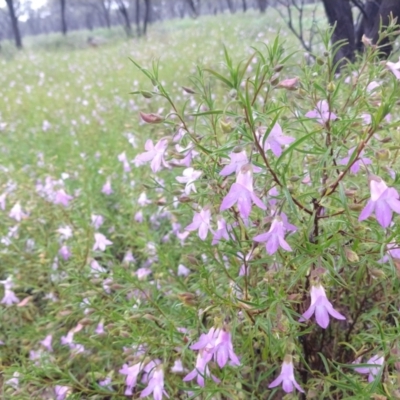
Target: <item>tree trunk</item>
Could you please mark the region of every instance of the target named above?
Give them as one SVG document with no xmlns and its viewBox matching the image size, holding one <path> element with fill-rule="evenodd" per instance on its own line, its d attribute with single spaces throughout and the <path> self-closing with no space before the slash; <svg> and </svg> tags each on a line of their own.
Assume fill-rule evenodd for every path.
<svg viewBox="0 0 400 400">
<path fill-rule="evenodd" d="M 135 14 L 136 24 L 137 34 L 139 38 L 141 36 L 140 19 L 140 0 L 136 0 L 136 7 Z"/>
<path fill-rule="evenodd" d="M 150 17 L 151 5 L 150 0 L 145 0 L 145 14 L 144 23 L 143 34 L 146 35 L 147 33 L 147 28 L 148 24 L 150 21 Z"/>
<path fill-rule="evenodd" d="M 246 0 L 242 0 L 242 5 L 244 14 L 247 10 L 247 4 Z"/>
<path fill-rule="evenodd" d="M 108 7 L 106 5 L 104 1 L 105 0 L 101 0 L 101 7 L 103 11 L 103 13 L 107 28 L 110 29 L 111 27 L 110 15 L 110 11 Z"/>
<path fill-rule="evenodd" d="M 363 49 L 362 36 L 365 34 L 368 38 L 373 28 L 376 16 L 379 15 L 379 8 L 382 0 L 377 0 L 373 1 L 367 1 L 364 7 L 364 13 L 362 14 L 362 18 L 356 29 L 356 51 L 362 51 Z"/>
<path fill-rule="evenodd" d="M 399 23 L 400 15 L 400 0 L 382 0 L 379 8 L 379 12 L 374 16 L 374 23 L 372 27 L 367 31 L 365 33 L 367 37 L 372 38 L 374 43 L 378 43 L 380 29 L 384 30 L 389 24 L 390 20 L 390 16 L 392 13 L 393 17 L 398 17 L 397 23 Z M 385 57 L 388 57 L 392 50 L 392 46 L 390 43 L 388 38 L 384 38 L 378 45 L 382 46 L 381 50 Z"/>
<path fill-rule="evenodd" d="M 232 0 L 226 0 L 227 2 L 228 7 L 230 11 L 232 14 L 235 13 L 235 8 L 232 2 Z"/>
<path fill-rule="evenodd" d="M 66 4 L 66 0 L 60 0 L 61 12 L 61 30 L 63 35 L 65 36 L 67 33 L 66 14 L 65 16 Z"/>
<path fill-rule="evenodd" d="M 124 20 L 125 24 L 125 30 L 128 37 L 130 37 L 132 36 L 132 32 L 130 20 L 128 11 L 123 1 L 124 0 L 119 0 L 118 3 L 118 8 Z"/>
<path fill-rule="evenodd" d="M 7 4 L 9 10 L 12 28 L 15 40 L 16 46 L 18 49 L 22 49 L 22 43 L 21 36 L 18 24 L 18 20 L 15 13 L 14 3 L 13 0 L 6 0 L 6 4 Z"/>
<path fill-rule="evenodd" d="M 346 61 L 344 60 L 354 61 L 355 37 L 352 12 L 349 0 L 323 0 L 325 11 L 330 25 L 335 27 L 332 37 L 332 44 L 334 45 L 341 41 L 345 40 L 344 44 L 340 43 L 340 49 L 334 48 L 334 63 L 340 62 L 342 66 Z"/>
<path fill-rule="evenodd" d="M 193 0 L 187 0 L 187 4 L 188 4 L 191 10 L 195 17 L 199 16 L 198 15 L 198 10 L 197 10 Z"/>
<path fill-rule="evenodd" d="M 266 10 L 268 5 L 268 1 L 266 0 L 258 0 L 258 5 L 261 13 L 265 13 Z"/>
</svg>

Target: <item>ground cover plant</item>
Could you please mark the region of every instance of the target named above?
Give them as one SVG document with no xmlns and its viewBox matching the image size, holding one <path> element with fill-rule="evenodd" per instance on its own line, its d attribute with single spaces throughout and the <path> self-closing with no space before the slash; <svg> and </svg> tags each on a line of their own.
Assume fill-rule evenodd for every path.
<svg viewBox="0 0 400 400">
<path fill-rule="evenodd" d="M 378 61 L 378 49 L 366 43 L 366 51 L 357 63 L 337 75 L 329 46 L 329 33 L 322 35 L 316 62 L 310 65 L 286 35 L 259 29 L 267 23 L 250 15 L 196 21 L 162 26 L 145 42 L 106 44 L 101 49 L 28 53 L 2 63 L 0 137 L 2 142 L 0 213 L 2 299 L 0 337 L 3 398 L 109 399 L 126 398 L 250 399 L 309 398 L 399 398 L 399 264 L 397 215 L 400 211 L 397 168 L 400 65 Z"/>
</svg>

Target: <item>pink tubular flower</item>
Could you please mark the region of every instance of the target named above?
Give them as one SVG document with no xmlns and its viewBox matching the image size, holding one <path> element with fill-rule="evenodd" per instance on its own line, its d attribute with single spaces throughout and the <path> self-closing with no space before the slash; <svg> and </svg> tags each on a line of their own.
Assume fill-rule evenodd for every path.
<svg viewBox="0 0 400 400">
<path fill-rule="evenodd" d="M 363 374 L 369 374 L 368 379 L 370 383 L 374 381 L 376 377 L 380 374 L 383 368 L 384 361 L 384 357 L 382 356 L 376 355 L 372 357 L 365 363 L 372 365 L 369 367 L 358 367 L 354 369 L 357 372 Z M 357 359 L 354 363 L 357 364 L 361 360 Z"/>
<path fill-rule="evenodd" d="M 168 398 L 170 398 L 164 389 L 164 376 L 163 367 L 161 363 L 151 370 L 149 375 L 148 386 L 141 392 L 140 397 L 145 397 L 153 393 L 154 400 L 162 400 L 163 394 Z"/>
<path fill-rule="evenodd" d="M 351 174 L 356 174 L 358 173 L 360 168 L 360 164 L 368 165 L 372 163 L 372 161 L 368 158 L 359 158 L 356 162 L 354 162 L 350 169 Z M 352 147 L 348 152 L 348 156 L 338 160 L 338 164 L 341 165 L 347 165 L 352 155 L 356 149 L 356 147 Z M 363 152 L 361 152 L 360 156 L 362 156 Z"/>
<path fill-rule="evenodd" d="M 128 364 L 124 364 L 122 368 L 119 371 L 120 374 L 126 375 L 125 384 L 126 385 L 125 394 L 127 396 L 132 396 L 133 392 L 133 388 L 136 386 L 137 380 L 139 374 L 142 370 L 144 366 L 144 364 L 142 363 L 138 363 L 131 366 L 129 368 Z"/>
<path fill-rule="evenodd" d="M 14 219 L 19 222 L 28 215 L 24 213 L 19 202 L 17 202 L 12 208 L 10 211 L 9 216 L 9 217 Z"/>
<path fill-rule="evenodd" d="M 366 219 L 374 212 L 379 223 L 383 228 L 387 228 L 392 221 L 393 211 L 400 214 L 400 208 L 399 193 L 393 188 L 389 188 L 381 178 L 377 176 L 370 175 L 369 180 L 370 185 L 371 197 L 364 209 L 362 211 L 359 217 L 359 221 L 362 221 Z"/>
<path fill-rule="evenodd" d="M 113 244 L 113 242 L 107 239 L 103 234 L 99 233 L 95 233 L 94 235 L 95 239 L 95 243 L 93 247 L 93 251 L 97 250 L 104 251 L 105 251 L 106 247 L 109 245 Z"/>
<path fill-rule="evenodd" d="M 185 190 L 184 190 L 186 195 L 189 195 L 192 191 L 196 193 L 197 191 L 194 182 L 201 176 L 202 172 L 202 171 L 193 170 L 195 169 L 191 167 L 190 168 L 186 168 L 183 172 L 183 176 L 179 176 L 175 179 L 180 183 L 185 183 Z"/>
<path fill-rule="evenodd" d="M 68 207 L 70 201 L 73 200 L 73 196 L 68 195 L 64 190 L 65 189 L 60 189 L 55 192 L 54 204 L 60 204 L 64 206 L 64 207 Z"/>
<path fill-rule="evenodd" d="M 237 176 L 236 181 L 231 187 L 228 193 L 223 200 L 220 207 L 221 212 L 230 208 L 237 203 L 239 213 L 243 219 L 247 219 L 249 217 L 252 207 L 252 202 L 264 211 L 266 207 L 262 202 L 255 194 L 253 188 L 253 172 L 251 164 L 247 164 L 242 166 Z"/>
<path fill-rule="evenodd" d="M 233 228 L 229 225 L 227 225 L 226 221 L 221 216 L 217 216 L 217 229 L 214 234 L 212 242 L 212 246 L 218 244 L 221 239 L 229 240 L 230 239 L 229 235 L 229 231 Z"/>
<path fill-rule="evenodd" d="M 4 285 L 4 296 L 2 300 L 1 299 L 1 304 L 6 304 L 4 305 L 9 306 L 15 303 L 19 303 L 19 300 L 12 289 L 14 285 L 11 277 L 9 277 L 5 280 L 0 282 L 0 283 Z"/>
<path fill-rule="evenodd" d="M 221 329 L 215 342 L 214 353 L 214 358 L 220 368 L 223 368 L 227 363 L 229 359 L 232 366 L 233 365 L 239 366 L 240 364 L 239 358 L 237 356 L 234 351 L 230 332 L 224 329 Z"/>
<path fill-rule="evenodd" d="M 302 316 L 299 321 L 302 322 L 311 318 L 311 317 L 315 312 L 315 316 L 317 324 L 324 329 L 328 327 L 330 320 L 329 315 L 339 320 L 343 320 L 347 319 L 344 316 L 334 309 L 332 305 L 327 298 L 325 291 L 322 285 L 312 286 L 310 292 L 311 298 L 311 302 L 310 306 L 307 310 Z"/>
<path fill-rule="evenodd" d="M 56 385 L 55 387 L 55 391 L 56 399 L 54 400 L 62 400 L 66 399 L 66 397 L 70 390 L 71 389 L 67 386 Z"/>
<path fill-rule="evenodd" d="M 52 345 L 52 340 L 53 338 L 51 334 L 48 334 L 43 340 L 39 342 L 47 351 L 52 352 L 53 352 Z"/>
<path fill-rule="evenodd" d="M 390 69 L 390 70 L 395 76 L 399 81 L 400 79 L 400 57 L 399 60 L 397 63 L 389 62 L 391 61 L 386 62 L 387 67 Z"/>
<path fill-rule="evenodd" d="M 58 253 L 66 262 L 71 256 L 71 252 L 67 245 L 63 245 L 59 250 Z"/>
<path fill-rule="evenodd" d="M 266 242 L 266 250 L 268 254 L 272 255 L 278 250 L 279 246 L 288 251 L 293 251 L 289 245 L 284 238 L 286 229 L 293 232 L 297 230 L 295 226 L 288 223 L 286 216 L 282 212 L 281 216 L 275 217 L 268 232 L 263 234 L 258 235 L 252 239 L 257 242 Z"/>
<path fill-rule="evenodd" d="M 108 178 L 106 182 L 103 186 L 101 192 L 106 195 L 111 195 L 113 192 L 113 190 L 111 186 L 111 180 L 109 179 Z"/>
<path fill-rule="evenodd" d="M 281 368 L 281 372 L 279 376 L 267 387 L 273 388 L 281 384 L 283 389 L 286 393 L 290 393 L 294 390 L 294 386 L 300 392 L 304 393 L 304 391 L 296 381 L 294 375 L 294 368 L 291 356 L 287 355 L 285 358 Z"/>
<path fill-rule="evenodd" d="M 322 125 L 331 120 L 335 120 L 338 118 L 337 117 L 333 112 L 329 110 L 329 105 L 327 101 L 323 100 L 318 102 L 316 107 L 314 110 L 310 111 L 305 114 L 306 117 L 316 119 L 318 123 Z"/>
<path fill-rule="evenodd" d="M 263 137 L 268 129 L 264 127 L 257 128 L 257 131 L 260 137 L 259 141 L 263 147 L 264 151 L 271 150 L 276 157 L 280 157 L 282 153 L 282 146 L 292 143 L 295 139 L 292 137 L 283 135 L 282 127 L 276 122 L 270 131 L 268 136 L 264 141 Z"/>
<path fill-rule="evenodd" d="M 151 161 L 151 170 L 155 173 L 161 170 L 161 163 L 164 167 L 169 168 L 169 167 L 164 158 L 165 153 L 168 146 L 168 142 L 167 139 L 162 139 L 154 146 L 152 139 L 148 139 L 145 144 L 145 150 L 147 151 L 136 156 L 135 161 L 135 165 L 141 165 L 147 162 Z"/>
<path fill-rule="evenodd" d="M 203 209 L 198 213 L 194 213 L 194 215 L 192 223 L 188 225 L 185 229 L 187 231 L 193 231 L 198 230 L 198 234 L 201 240 L 205 240 L 208 234 L 208 230 L 211 230 L 210 224 L 211 220 L 211 211 L 208 209 Z"/>
<path fill-rule="evenodd" d="M 208 352 L 207 350 L 200 350 L 197 357 L 195 368 L 184 377 L 183 380 L 185 382 L 190 381 L 196 378 L 197 384 L 203 388 L 205 382 L 204 378 L 210 376 L 217 384 L 221 381 L 210 373 L 207 363 L 211 360 L 212 356 Z"/>
</svg>

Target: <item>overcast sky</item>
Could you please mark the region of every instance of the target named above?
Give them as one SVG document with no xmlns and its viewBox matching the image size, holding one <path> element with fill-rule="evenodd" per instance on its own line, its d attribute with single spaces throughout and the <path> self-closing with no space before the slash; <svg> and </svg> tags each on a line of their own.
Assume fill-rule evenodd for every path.
<svg viewBox="0 0 400 400">
<path fill-rule="evenodd" d="M 34 8 L 38 8 L 45 4 L 48 1 L 46 0 L 31 0 L 32 6 Z M 5 7 L 6 5 L 5 0 L 0 0 L 0 7 Z M 25 0 L 20 0 L 23 1 Z"/>
</svg>

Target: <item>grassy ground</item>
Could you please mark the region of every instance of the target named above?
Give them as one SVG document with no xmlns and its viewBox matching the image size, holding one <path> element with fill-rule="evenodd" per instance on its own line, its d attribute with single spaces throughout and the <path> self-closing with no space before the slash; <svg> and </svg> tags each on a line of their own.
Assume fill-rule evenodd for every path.
<svg viewBox="0 0 400 400">
<path fill-rule="evenodd" d="M 223 43 L 237 61 L 249 55 L 253 46 L 272 39 L 279 28 L 279 16 L 272 10 L 265 16 L 252 13 L 171 21 L 151 27 L 147 38 L 126 41 L 120 33 L 95 33 L 106 38 L 98 48 L 86 46 L 87 33 L 72 33 L 65 39 L 56 35 L 27 39 L 24 52 L 14 53 L 6 48 L 0 58 L 0 194 L 6 194 L 5 208 L 0 214 L 0 280 L 12 276 L 16 296 L 23 304 L 0 308 L 0 340 L 4 343 L 0 348 L 1 396 L 5 399 L 39 399 L 54 398 L 53 391 L 56 385 L 69 386 L 70 399 L 124 399 L 124 377 L 117 372 L 125 362 L 134 361 L 137 348 L 145 342 L 152 356 L 163 359 L 169 369 L 177 358 L 188 359 L 187 365 L 193 364 L 193 356 L 183 350 L 188 340 L 177 329 L 183 326 L 196 326 L 196 308 L 181 314 L 186 292 L 195 292 L 199 284 L 178 275 L 177 268 L 180 263 L 195 267 L 196 263 L 188 254 L 182 259 L 179 241 L 164 241 L 171 225 L 162 218 L 161 199 L 153 196 L 145 214 L 145 224 L 136 223 L 135 215 L 141 209 L 137 197 L 155 182 L 131 166 L 131 171 L 125 171 L 117 156 L 125 151 L 129 163 L 153 131 L 139 122 L 139 110 L 162 113 L 165 104 L 129 95 L 131 91 L 152 89 L 129 60 L 129 56 L 143 65 L 151 65 L 152 60 L 160 59 L 160 73 L 168 89 L 184 102 L 188 97 L 180 87 L 190 85 L 188 77 L 195 69 L 195 63 L 221 70 Z M 46 180 L 57 188 L 64 188 L 73 198 L 67 208 L 44 199 Z M 101 232 L 114 243 L 104 252 L 92 251 L 94 232 Z M 176 375 L 168 378 L 169 392 L 172 398 L 181 398 L 182 376 Z M 20 204 L 24 214 L 19 222 L 8 215 L 15 204 Z M 73 349 L 61 342 L 73 330 L 75 343 L 85 347 Z M 53 352 L 47 352 L 40 343 L 48 334 L 53 336 Z M 141 279 L 139 268 L 146 268 L 152 263 L 152 280 Z M 97 229 L 91 223 L 92 215 L 103 215 L 105 223 Z M 58 250 L 64 243 L 70 248 L 71 257 L 64 261 Z M 73 237 L 63 239 L 59 229 L 67 226 L 72 229 Z M 108 179 L 114 192 L 109 196 L 100 192 Z M 102 272 L 93 272 L 90 267 L 94 260 L 102 266 Z M 292 37 L 288 36 L 288 50 L 299 48 Z M 99 323 L 104 325 L 105 334 L 95 333 Z M 108 377 L 112 384 L 103 386 L 99 383 Z M 126 259 L 128 253 L 133 252 L 134 260 Z M 225 390 L 235 394 L 233 386 Z M 156 290 L 162 282 L 163 292 Z M 9 380 L 19 378 L 19 384 Z"/>
</svg>

